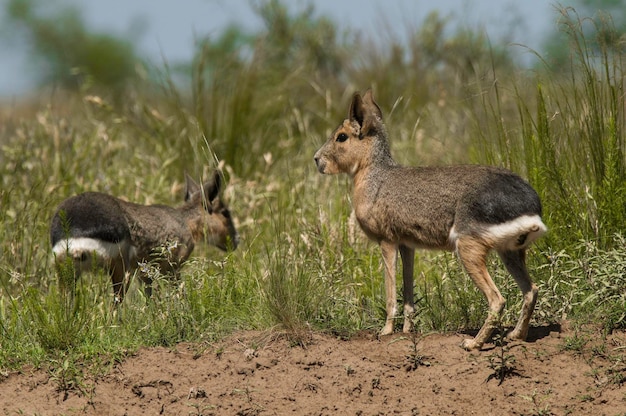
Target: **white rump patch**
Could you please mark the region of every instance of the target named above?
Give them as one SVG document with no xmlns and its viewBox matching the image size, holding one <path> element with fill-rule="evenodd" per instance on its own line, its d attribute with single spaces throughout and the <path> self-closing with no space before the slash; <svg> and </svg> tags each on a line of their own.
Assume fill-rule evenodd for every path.
<svg viewBox="0 0 626 416">
<path fill-rule="evenodd" d="M 81 258 L 85 254 L 92 255 L 92 254 L 106 261 L 119 257 L 123 251 L 128 249 L 128 244 L 125 240 L 118 243 L 113 243 L 95 239 L 82 237 L 80 238 L 70 238 L 61 240 L 56 243 L 52 249 L 54 253 L 57 257 L 62 257 L 69 254 L 70 257 L 75 258 Z"/>
<path fill-rule="evenodd" d="M 480 237 L 491 245 L 494 249 L 513 251 L 528 247 L 534 241 L 547 232 L 547 228 L 538 215 L 525 215 L 504 223 L 492 225 L 484 225 L 473 230 L 473 234 Z M 456 247 L 456 242 L 460 236 L 453 226 L 449 234 L 449 239 L 453 246 Z"/>
</svg>

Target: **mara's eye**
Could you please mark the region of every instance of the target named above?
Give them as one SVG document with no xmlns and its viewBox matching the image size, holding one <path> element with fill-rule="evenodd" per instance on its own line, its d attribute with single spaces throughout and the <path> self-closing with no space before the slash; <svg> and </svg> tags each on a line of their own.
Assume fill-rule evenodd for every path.
<svg viewBox="0 0 626 416">
<path fill-rule="evenodd" d="M 348 138 L 347 134 L 343 133 L 341 133 L 337 136 L 336 141 L 339 142 L 345 142 Z"/>
</svg>

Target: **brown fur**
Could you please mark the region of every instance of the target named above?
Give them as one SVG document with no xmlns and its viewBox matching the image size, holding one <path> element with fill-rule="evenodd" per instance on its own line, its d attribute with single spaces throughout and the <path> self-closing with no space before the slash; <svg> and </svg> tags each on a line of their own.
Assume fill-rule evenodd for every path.
<svg viewBox="0 0 626 416">
<path fill-rule="evenodd" d="M 387 321 L 380 334 L 393 333 L 393 320 L 397 309 L 395 272 L 398 251 L 403 261 L 404 333 L 411 329 L 411 317 L 414 312 L 413 297 L 413 275 L 414 253 L 416 248 L 455 250 L 463 266 L 476 285 L 486 296 L 489 306 L 488 317 L 475 339 L 465 340 L 463 346 L 467 349 L 480 348 L 490 336 L 503 309 L 505 301 L 490 277 L 486 265 L 487 254 L 495 249 L 523 292 L 524 302 L 519 321 L 508 337 L 516 339 L 525 339 L 537 296 L 537 288 L 531 281 L 525 266 L 525 251 L 532 242 L 547 230 L 541 219 L 541 204 L 535 191 L 518 176 L 508 170 L 486 166 L 402 167 L 392 159 L 381 111 L 369 91 L 362 97 L 355 93 L 349 111 L 348 119 L 344 120 L 314 156 L 319 172 L 326 174 L 348 173 L 353 179 L 353 205 L 357 220 L 367 236 L 378 243 L 382 250 L 385 274 Z"/>
<path fill-rule="evenodd" d="M 223 250 L 236 248 L 239 238 L 227 206 L 219 197 L 221 185 L 221 173 L 216 170 L 211 180 L 199 186 L 187 175 L 185 203 L 177 208 L 164 205 L 142 205 L 128 202 L 106 194 L 94 192 L 85 193 L 67 199 L 60 204 L 51 222 L 51 239 L 57 267 L 63 264 L 68 257 L 72 259 L 77 277 L 84 271 L 97 267 L 105 268 L 111 274 L 116 302 L 121 302 L 126 291 L 128 277 L 139 268 L 140 263 L 155 262 L 162 273 L 176 274 L 192 252 L 197 241 L 205 241 Z M 149 275 L 139 270 L 139 276 L 145 284 L 146 295 L 150 295 L 151 281 Z"/>
</svg>

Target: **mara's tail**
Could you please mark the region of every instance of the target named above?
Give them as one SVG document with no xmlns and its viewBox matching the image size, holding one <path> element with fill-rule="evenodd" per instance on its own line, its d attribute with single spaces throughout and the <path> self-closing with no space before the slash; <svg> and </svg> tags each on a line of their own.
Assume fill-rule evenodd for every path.
<svg viewBox="0 0 626 416">
<path fill-rule="evenodd" d="M 547 232 L 547 228 L 539 215 L 525 215 L 504 223 L 486 226 L 484 230 L 484 237 L 495 249 L 503 251 L 512 251 L 526 248 Z"/>
</svg>

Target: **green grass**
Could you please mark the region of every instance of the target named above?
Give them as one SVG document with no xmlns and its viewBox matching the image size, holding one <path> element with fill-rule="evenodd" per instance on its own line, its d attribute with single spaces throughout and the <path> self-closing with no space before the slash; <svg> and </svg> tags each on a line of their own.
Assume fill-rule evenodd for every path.
<svg viewBox="0 0 626 416">
<path fill-rule="evenodd" d="M 541 289 L 533 324 L 555 323 L 563 319 L 589 320 L 602 325 L 607 332 L 625 327 L 626 260 L 623 221 L 625 214 L 624 107 L 616 80 L 623 80 L 624 63 L 608 51 L 592 60 L 578 43 L 570 73 L 521 72 L 501 53 L 462 31 L 431 46 L 427 41 L 444 33 L 429 25 L 416 35 L 403 60 L 396 44 L 387 49 L 340 38 L 313 36 L 319 30 L 328 32 L 328 22 L 264 10 L 266 19 L 283 21 L 294 38 L 286 47 L 263 31 L 255 38 L 253 55 L 229 53 L 216 60 L 216 44 L 200 45 L 186 84 L 173 81 L 174 75 L 166 71 L 159 82 L 145 79 L 131 90 L 121 105 L 111 104 L 107 96 L 53 92 L 33 108 L 4 110 L 0 139 L 0 369 L 17 368 L 27 363 L 49 367 L 61 389 L 90 387 L 79 378 L 81 364 L 103 368 L 139 346 L 172 345 L 182 341 L 210 343 L 235 330 L 252 329 L 283 331 L 295 343 L 305 343 L 309 331 L 324 331 L 347 337 L 359 330 L 380 330 L 385 319 L 384 292 L 380 254 L 375 244 L 367 241 L 351 218 L 349 177 L 324 177 L 317 172 L 311 157 L 346 114 L 351 93 L 372 86 L 387 119 L 393 154 L 404 164 L 490 163 L 509 167 L 528 178 L 540 193 L 550 231 L 529 253 L 529 270 Z M 227 181 L 225 193 L 243 241 L 236 251 L 226 254 L 209 247 L 198 247 L 177 282 L 157 274 L 153 297 L 148 301 L 135 280 L 124 303 L 115 309 L 109 279 L 100 272 L 87 274 L 70 289 L 59 286 L 48 239 L 48 226 L 56 205 L 70 195 L 87 190 L 107 192 L 139 203 L 182 203 L 185 171 L 195 177 L 206 176 L 221 161 Z M 419 252 L 416 264 L 416 329 L 423 332 L 477 329 L 484 320 L 486 303 L 450 253 Z M 494 256 L 489 267 L 507 302 L 503 325 L 515 323 L 521 303 L 520 292 Z M 446 44 L 453 41 L 456 49 L 466 40 L 476 58 L 466 67 Z M 320 40 L 329 56 L 310 57 L 301 47 Z M 581 41 L 578 31 L 571 41 Z"/>
</svg>

